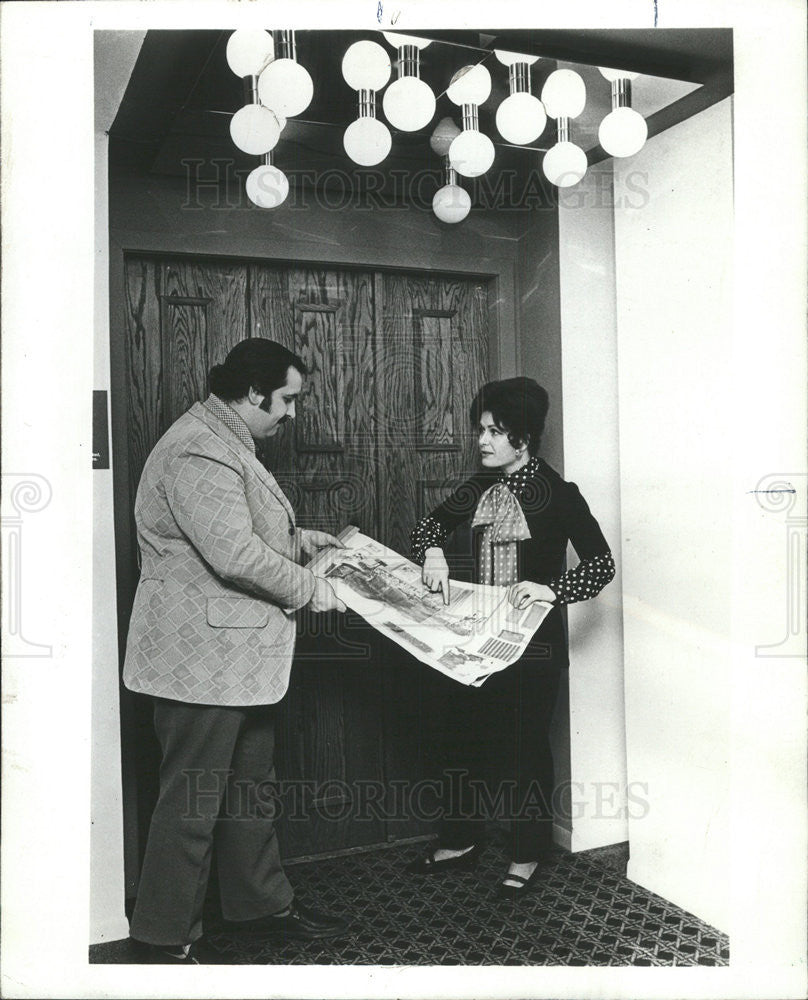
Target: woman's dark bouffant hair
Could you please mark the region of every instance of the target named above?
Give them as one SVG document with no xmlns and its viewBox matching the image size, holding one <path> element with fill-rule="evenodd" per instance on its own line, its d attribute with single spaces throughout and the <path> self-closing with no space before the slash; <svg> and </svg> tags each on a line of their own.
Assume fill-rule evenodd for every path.
<svg viewBox="0 0 808 1000">
<path fill-rule="evenodd" d="M 531 457 L 537 454 L 549 406 L 549 398 L 545 389 L 532 379 L 523 376 L 486 383 L 476 395 L 469 410 L 469 416 L 473 427 L 477 426 L 483 413 L 490 412 L 497 425 L 508 432 L 508 440 L 515 447 L 525 441 Z"/>
<path fill-rule="evenodd" d="M 294 366 L 303 376 L 309 373 L 301 358 L 276 342 L 261 338 L 251 338 L 240 342 L 230 351 L 223 364 L 213 366 L 209 373 L 209 391 L 223 400 L 230 401 L 244 399 L 251 388 L 267 397 L 286 383 L 288 369 Z"/>
</svg>

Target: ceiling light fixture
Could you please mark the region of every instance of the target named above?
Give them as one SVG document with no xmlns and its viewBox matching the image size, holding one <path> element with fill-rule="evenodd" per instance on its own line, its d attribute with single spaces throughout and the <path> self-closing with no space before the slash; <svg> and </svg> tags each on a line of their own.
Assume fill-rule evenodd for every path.
<svg viewBox="0 0 808 1000">
<path fill-rule="evenodd" d="M 437 218 L 447 224 L 456 224 L 467 218 L 471 208 L 471 199 L 468 193 L 457 181 L 457 173 L 451 165 L 447 157 L 445 163 L 445 183 L 434 195 L 432 203 L 433 211 Z"/>
<path fill-rule="evenodd" d="M 386 89 L 383 99 L 383 108 L 385 116 L 393 127 L 406 132 L 416 131 L 426 126 L 434 117 L 436 106 L 435 96 L 429 85 L 420 79 L 420 51 L 429 45 L 431 41 L 412 36 L 387 32 L 382 32 L 389 45 L 397 48 L 397 79 Z"/>
<path fill-rule="evenodd" d="M 260 103 L 257 88 L 258 76 L 252 75 L 244 75 L 245 105 L 234 114 L 230 122 L 230 132 L 232 140 L 239 149 L 251 155 L 259 155 L 269 152 L 278 142 L 284 122 L 271 110 Z"/>
<path fill-rule="evenodd" d="M 342 62 L 342 74 L 347 84 L 354 90 L 369 90 L 378 91 L 383 89 L 389 81 L 392 70 L 391 61 L 385 49 L 377 43 L 369 40 L 362 40 L 352 44 L 345 52 Z"/>
<path fill-rule="evenodd" d="M 433 211 L 437 218 L 446 223 L 453 224 L 463 221 L 468 215 L 471 208 L 471 199 L 468 193 L 458 182 L 457 173 L 452 166 L 448 156 L 449 149 L 455 138 L 462 132 L 451 118 L 446 117 L 437 124 L 430 138 L 430 145 L 433 151 L 444 160 L 444 184 L 434 195 L 432 203 Z"/>
<path fill-rule="evenodd" d="M 297 62 L 295 32 L 291 30 L 278 31 L 280 56 L 271 61 L 261 73 L 258 82 L 258 93 L 262 104 L 270 108 L 278 114 L 286 118 L 301 114 L 309 105 L 313 96 L 313 81 L 307 70 Z"/>
<path fill-rule="evenodd" d="M 373 166 L 383 161 L 390 151 L 392 144 L 391 134 L 385 124 L 376 118 L 376 92 L 384 88 L 391 74 L 391 63 L 386 51 L 377 43 L 370 41 L 359 41 L 350 46 L 343 57 L 342 66 L 343 77 L 351 88 L 357 91 L 358 103 L 358 118 L 346 128 L 343 138 L 343 144 L 346 152 L 353 161 L 362 166 Z"/>
<path fill-rule="evenodd" d="M 544 155 L 543 170 L 549 181 L 559 187 L 567 187 L 578 183 L 584 176 L 588 166 L 586 154 L 580 147 L 570 141 L 570 120 L 576 117 L 583 111 L 586 100 L 586 91 L 583 79 L 572 70 L 562 69 L 553 72 L 547 79 L 542 90 L 542 101 L 549 116 L 557 119 L 557 143 Z"/>
<path fill-rule="evenodd" d="M 599 67 L 600 72 L 611 83 L 611 112 L 605 116 L 600 124 L 598 132 L 599 142 L 605 152 L 614 157 L 629 157 L 640 151 L 645 143 L 648 133 L 647 124 L 643 116 L 631 108 L 631 82 L 639 74 Z"/>
<path fill-rule="evenodd" d="M 246 180 L 246 187 L 247 195 L 254 204 L 261 208 L 271 209 L 279 206 L 286 200 L 289 190 L 289 181 L 285 174 L 271 162 L 271 153 L 266 153 L 261 164 L 251 171 Z"/>
<path fill-rule="evenodd" d="M 433 151 L 439 156 L 444 157 L 448 155 L 449 148 L 452 142 L 460 133 L 460 129 L 451 117 L 444 117 L 435 128 L 430 138 L 430 145 Z"/>
<path fill-rule="evenodd" d="M 479 106 L 489 97 L 491 89 L 491 73 L 481 64 L 461 68 L 454 75 L 446 93 L 449 98 L 462 109 L 462 130 L 451 143 L 448 154 L 451 165 L 459 174 L 468 177 L 477 177 L 486 172 L 494 162 L 495 148 L 490 138 L 479 130 Z"/>
<path fill-rule="evenodd" d="M 495 49 L 495 55 L 500 62 L 508 67 L 510 96 L 501 101 L 496 113 L 496 124 L 499 132 L 506 141 L 518 145 L 524 145 L 535 141 L 542 133 L 546 125 L 547 117 L 544 107 L 540 100 L 530 93 L 531 86 L 530 67 L 539 58 Z"/>
<path fill-rule="evenodd" d="M 358 95 L 358 118 L 346 128 L 343 138 L 344 149 L 349 157 L 357 164 L 363 166 L 372 166 L 381 163 L 390 152 L 392 145 L 391 133 L 384 123 L 376 119 L 375 106 L 375 93 L 371 90 L 359 90 Z"/>
<path fill-rule="evenodd" d="M 274 57 L 274 43 L 272 35 L 261 29 L 240 29 L 233 32 L 229 37 L 226 49 L 226 56 L 229 67 L 238 77 L 258 76 Z"/>
</svg>

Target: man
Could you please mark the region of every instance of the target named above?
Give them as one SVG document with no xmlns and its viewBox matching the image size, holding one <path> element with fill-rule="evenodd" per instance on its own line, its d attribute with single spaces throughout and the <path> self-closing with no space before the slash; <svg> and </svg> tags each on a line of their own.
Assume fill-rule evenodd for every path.
<svg viewBox="0 0 808 1000">
<path fill-rule="evenodd" d="M 346 931 L 346 922 L 297 903 L 282 867 L 272 819 L 256 807 L 256 789 L 273 779 L 273 706 L 287 690 L 295 640 L 295 611 L 305 606 L 316 613 L 346 609 L 328 584 L 301 565 L 301 559 L 339 541 L 328 533 L 298 529 L 291 506 L 276 481 L 255 456 L 255 444 L 271 437 L 292 417 L 307 369 L 301 359 L 277 343 L 259 338 L 242 341 L 210 373 L 211 395 L 177 420 L 155 446 L 144 467 L 134 507 L 142 566 L 129 629 L 124 675 L 127 688 L 153 697 L 155 729 L 162 748 L 159 797 L 153 814 L 130 932 L 144 947 L 144 961 L 199 963 L 202 913 L 215 834 L 222 914 L 235 928 L 299 938 L 331 937 Z M 229 807 L 217 822 L 220 803 L 236 788 L 240 813 L 231 819 Z M 253 793 L 250 804 L 243 803 L 245 789 Z"/>
</svg>

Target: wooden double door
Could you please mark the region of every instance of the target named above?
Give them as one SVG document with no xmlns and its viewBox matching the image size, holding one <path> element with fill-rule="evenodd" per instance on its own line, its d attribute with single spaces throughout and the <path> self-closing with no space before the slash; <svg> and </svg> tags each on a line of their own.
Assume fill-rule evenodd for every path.
<svg viewBox="0 0 808 1000">
<path fill-rule="evenodd" d="M 488 282 L 466 277 L 283 266 L 262 262 L 128 255 L 125 260 L 125 325 L 128 398 L 125 419 L 128 459 L 127 506 L 131 538 L 121 559 L 120 596 L 123 623 L 127 622 L 138 574 L 132 511 L 136 489 L 146 456 L 167 427 L 195 401 L 206 397 L 206 372 L 247 336 L 275 339 L 302 357 L 309 370 L 294 422 L 283 427 L 261 456 L 290 497 L 300 525 L 337 532 L 350 523 L 406 555 L 413 524 L 476 466 L 476 447 L 467 416 L 469 401 L 488 376 Z M 431 719 L 428 670 L 350 613 L 344 616 L 302 614 L 289 693 L 279 707 L 277 769 L 281 792 L 280 836 L 285 857 L 312 855 L 420 835 L 429 828 L 411 792 L 428 773 Z M 129 869 L 141 853 L 156 787 L 156 756 L 148 707 L 126 693 L 124 760 Z"/>
</svg>

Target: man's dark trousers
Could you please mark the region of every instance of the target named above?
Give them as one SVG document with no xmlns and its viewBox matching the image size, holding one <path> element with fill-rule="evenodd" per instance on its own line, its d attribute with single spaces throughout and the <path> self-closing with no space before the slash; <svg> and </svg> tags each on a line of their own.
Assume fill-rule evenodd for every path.
<svg viewBox="0 0 808 1000">
<path fill-rule="evenodd" d="M 202 935 L 202 914 L 215 838 L 222 913 L 226 920 L 248 920 L 284 910 L 292 901 L 293 891 L 283 871 L 268 792 L 274 782 L 274 705 L 242 708 L 190 704 L 154 698 L 154 726 L 162 748 L 159 797 L 152 818 L 130 932 L 133 938 L 154 945 L 186 945 Z"/>
</svg>

